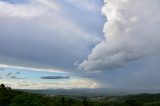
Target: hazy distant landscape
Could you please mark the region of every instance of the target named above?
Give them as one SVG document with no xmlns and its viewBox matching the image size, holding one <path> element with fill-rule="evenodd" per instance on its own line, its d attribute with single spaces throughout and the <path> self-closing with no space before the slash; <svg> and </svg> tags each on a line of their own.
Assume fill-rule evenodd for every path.
<svg viewBox="0 0 160 106">
<path fill-rule="evenodd" d="M 125 93 L 119 94 L 111 94 L 107 96 L 107 91 L 106 94 L 103 95 L 97 92 L 94 92 L 94 90 L 90 91 L 90 95 L 88 91 L 89 90 L 82 90 L 81 92 L 77 92 L 81 90 L 77 90 L 33 90 L 24 91 L 22 90 L 13 90 L 9 87 L 5 87 L 4 83 L 0 85 L 0 106 L 159 106 L 160 104 L 160 94 L 156 93 L 152 94 L 143 93 L 139 94 L 123 94 Z"/>
<path fill-rule="evenodd" d="M 58 95 L 69 96 L 75 96 L 79 97 L 83 96 L 90 97 L 101 97 L 116 96 L 122 96 L 130 94 L 148 93 L 156 93 L 160 92 L 160 90 L 158 89 L 147 90 L 147 89 L 121 89 L 101 88 L 89 89 L 85 88 L 87 89 L 36 89 L 34 90 L 30 89 L 26 90 L 28 89 L 22 89 L 20 90 L 16 89 L 19 91 L 23 91 L 31 93 L 42 94 L 50 96 Z"/>
</svg>

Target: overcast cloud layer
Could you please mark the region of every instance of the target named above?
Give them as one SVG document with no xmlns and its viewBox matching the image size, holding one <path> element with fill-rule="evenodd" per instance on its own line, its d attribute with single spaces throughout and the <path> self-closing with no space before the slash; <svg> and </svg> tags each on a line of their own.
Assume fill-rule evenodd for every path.
<svg viewBox="0 0 160 106">
<path fill-rule="evenodd" d="M 0 1 L 0 64 L 18 65 L 26 67 L 49 68 L 73 68 L 76 61 L 82 61 L 88 54 L 92 47 L 96 44 L 101 40 L 100 33 L 102 23 L 96 18 L 101 18 L 100 13 L 98 9 L 94 10 L 98 12 L 92 12 L 87 8 L 95 7 L 95 2 L 91 4 L 87 3 L 81 3 L 81 5 L 87 5 L 84 9 L 80 9 L 77 5 L 70 0 L 62 1 L 64 2 L 52 0 L 36 0 L 32 1 L 26 0 L 18 1 L 20 0 L 15 0 L 16 2 L 9 0 L 5 1 Z M 97 22 L 98 24 L 94 26 L 92 22 Z M 82 13 L 84 14 L 78 14 Z"/>
<path fill-rule="evenodd" d="M 104 18 L 101 13 L 101 8 L 103 4 L 103 0 L 0 0 L 0 83 L 3 83 L 7 86 L 17 89 L 27 89 L 68 88 L 94 88 L 99 86 L 95 80 L 87 78 L 81 78 L 81 74 L 85 74 L 86 73 L 77 74 L 77 65 L 86 58 L 94 46 L 102 40 L 103 35 L 102 30 L 104 22 Z"/>
</svg>

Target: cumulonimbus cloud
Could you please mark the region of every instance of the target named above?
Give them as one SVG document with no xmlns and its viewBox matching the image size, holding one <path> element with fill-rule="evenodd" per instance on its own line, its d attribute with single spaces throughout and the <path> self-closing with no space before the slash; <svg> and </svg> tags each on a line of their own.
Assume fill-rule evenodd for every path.
<svg viewBox="0 0 160 106">
<path fill-rule="evenodd" d="M 105 0 L 105 4 L 102 10 L 104 14 L 107 18 L 107 22 L 105 23 L 104 30 L 103 30 L 105 34 L 105 41 L 103 41 L 94 48 L 91 53 L 86 60 L 83 61 L 79 66 L 80 70 L 92 71 L 103 70 L 107 70 L 116 68 L 121 67 L 127 64 L 128 62 L 145 58 L 155 55 L 158 55 L 160 51 L 160 48 L 156 45 L 160 45 L 160 29 L 159 31 L 160 23 L 160 13 L 159 15 L 160 5 L 159 7 L 160 1 L 158 0 L 140 0 L 142 1 L 136 0 Z"/>
</svg>

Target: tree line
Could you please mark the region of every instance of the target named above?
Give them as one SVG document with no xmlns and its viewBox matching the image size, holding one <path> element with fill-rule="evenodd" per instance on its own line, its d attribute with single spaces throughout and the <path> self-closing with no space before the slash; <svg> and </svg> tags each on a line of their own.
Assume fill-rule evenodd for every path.
<svg viewBox="0 0 160 106">
<path fill-rule="evenodd" d="M 76 98 L 76 97 L 58 96 L 49 96 L 37 94 L 29 93 L 21 91 L 13 90 L 9 87 L 7 87 L 3 84 L 1 84 L 0 87 L 0 106 L 160 106 L 160 94 L 139 94 L 135 95 L 119 96 L 107 97 L 104 99 L 98 100 L 100 99 L 94 99 L 86 97 Z"/>
</svg>

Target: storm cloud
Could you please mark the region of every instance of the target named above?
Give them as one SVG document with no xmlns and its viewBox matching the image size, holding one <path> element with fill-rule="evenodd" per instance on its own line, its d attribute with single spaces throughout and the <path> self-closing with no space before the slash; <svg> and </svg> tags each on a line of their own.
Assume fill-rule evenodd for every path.
<svg viewBox="0 0 160 106">
<path fill-rule="evenodd" d="M 147 89 L 153 91 L 160 88 L 159 76 L 160 76 L 159 70 L 160 70 L 159 64 L 160 62 L 160 45 L 160 30 L 159 31 L 160 23 L 160 16 L 159 12 L 160 8 L 160 1 L 158 0 L 104 0 L 105 4 L 102 11 L 106 17 L 106 22 L 103 29 L 105 40 L 104 40 L 96 46 L 93 49 L 89 56 L 77 67 L 87 73 L 92 73 L 90 78 L 95 80 L 102 84 L 103 87 L 117 88 L 128 89 L 143 89 L 144 91 Z"/>
<path fill-rule="evenodd" d="M 105 34 L 105 41 L 103 41 L 96 46 L 86 60 L 83 61 L 79 66 L 80 69 L 88 71 L 95 71 L 108 70 L 117 68 L 125 66 L 130 62 L 147 58 L 157 55 L 158 57 L 160 52 L 160 47 L 157 45 L 160 45 L 160 29 L 159 31 L 160 23 L 160 16 L 159 12 L 160 8 L 160 1 L 158 0 L 140 0 L 142 1 L 136 0 L 106 0 L 103 8 L 102 11 L 107 18 L 107 22 L 105 23 L 104 30 L 103 30 Z"/>
</svg>

